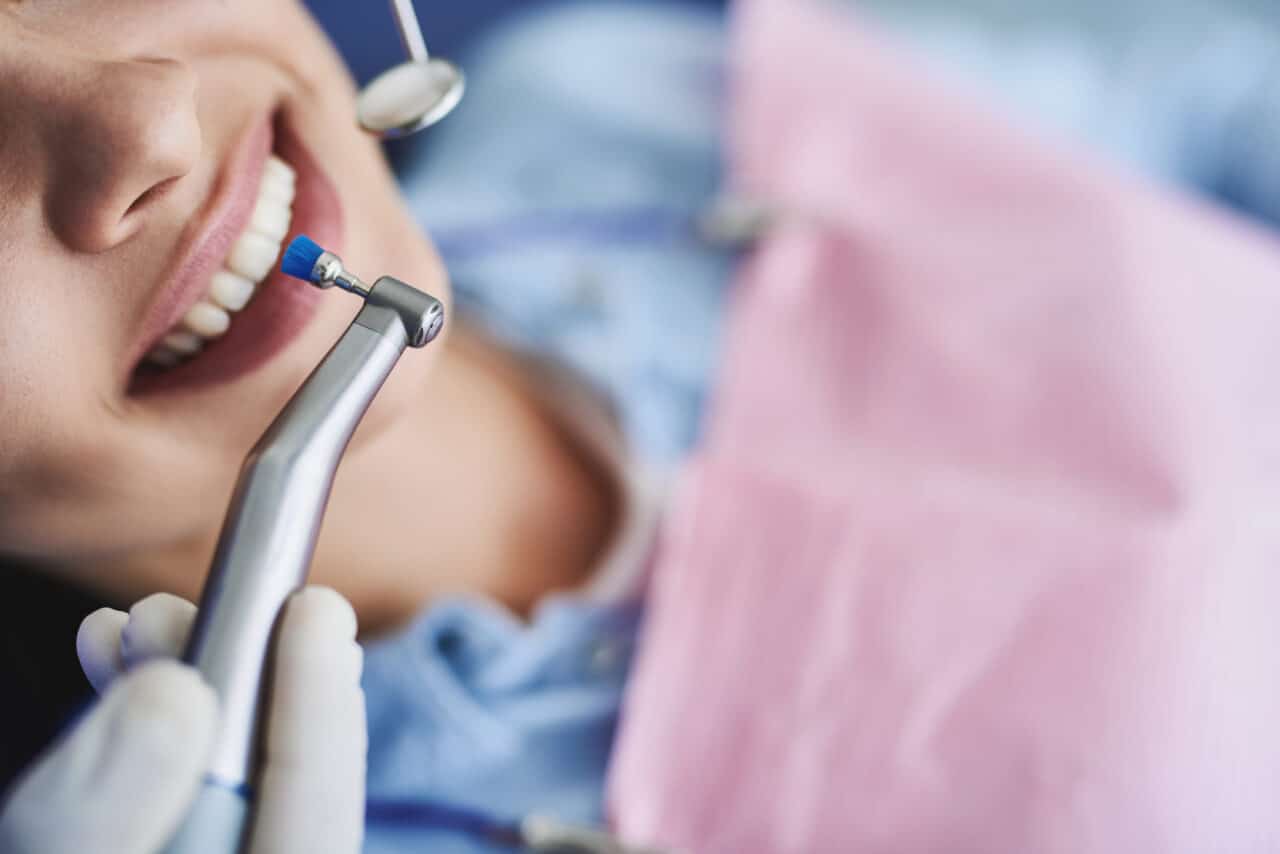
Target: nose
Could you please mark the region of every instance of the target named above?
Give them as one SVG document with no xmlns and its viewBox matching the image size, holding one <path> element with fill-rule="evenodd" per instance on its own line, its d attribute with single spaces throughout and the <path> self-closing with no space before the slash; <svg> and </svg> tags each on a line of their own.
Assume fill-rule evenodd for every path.
<svg viewBox="0 0 1280 854">
<path fill-rule="evenodd" d="M 197 111 L 195 77 L 187 67 L 173 60 L 147 58 L 96 62 L 73 75 L 78 84 L 69 91 L 65 84 L 57 96 L 40 105 L 46 112 L 44 141 L 49 172 L 46 188 L 46 214 L 52 229 L 62 243 L 79 252 L 99 253 L 120 245 L 137 233 L 166 189 L 196 168 L 202 148 Z"/>
</svg>

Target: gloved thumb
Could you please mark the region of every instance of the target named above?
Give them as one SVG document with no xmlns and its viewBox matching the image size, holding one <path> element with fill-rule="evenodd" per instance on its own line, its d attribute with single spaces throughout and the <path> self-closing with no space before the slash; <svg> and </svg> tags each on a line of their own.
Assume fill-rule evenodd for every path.
<svg viewBox="0 0 1280 854">
<path fill-rule="evenodd" d="M 174 662 L 155 662 L 118 679 L 95 706 L 18 783 L 0 813 L 0 851 L 16 854 L 74 854 L 91 851 L 107 854 L 154 854 L 177 828 L 202 779 L 215 730 L 217 711 L 215 695 L 194 670 Z"/>
</svg>

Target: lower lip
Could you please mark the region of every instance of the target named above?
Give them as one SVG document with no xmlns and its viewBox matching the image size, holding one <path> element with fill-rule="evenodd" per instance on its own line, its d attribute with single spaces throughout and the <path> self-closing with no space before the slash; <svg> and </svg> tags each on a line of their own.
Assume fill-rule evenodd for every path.
<svg viewBox="0 0 1280 854">
<path fill-rule="evenodd" d="M 316 313 L 323 292 L 274 270 L 259 286 L 256 294 L 243 310 L 232 315 L 232 323 L 224 335 L 208 343 L 195 358 L 167 370 L 155 371 L 145 370 L 135 373 L 130 385 L 130 394 L 152 395 L 176 391 L 190 391 L 233 381 L 259 368 L 288 346 L 302 331 Z M 305 147 L 282 122 L 276 122 L 275 152 L 295 169 L 297 176 L 291 228 L 284 245 L 300 234 L 308 234 L 321 245 L 339 252 L 343 220 L 336 190 Z"/>
</svg>

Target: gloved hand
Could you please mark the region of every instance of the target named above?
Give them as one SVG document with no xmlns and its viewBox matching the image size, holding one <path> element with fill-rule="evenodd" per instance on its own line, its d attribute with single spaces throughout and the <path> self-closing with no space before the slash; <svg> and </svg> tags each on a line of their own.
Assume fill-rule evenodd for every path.
<svg viewBox="0 0 1280 854">
<path fill-rule="evenodd" d="M 84 672 L 102 697 L 86 716 L 25 775 L 0 813 L 0 853 L 9 854 L 155 854 L 179 825 L 203 778 L 217 720 L 217 699 L 195 670 L 170 660 L 179 654 L 196 613 L 194 605 L 162 593 L 139 602 L 128 614 L 105 608 L 87 617 L 80 629 L 76 644 Z M 363 695 L 359 683 L 363 656 L 355 641 L 356 619 L 349 604 L 332 590 L 308 587 L 288 603 L 280 632 L 257 809 L 250 849 L 257 854 L 355 854 L 360 848 L 363 826 L 366 737 Z"/>
</svg>

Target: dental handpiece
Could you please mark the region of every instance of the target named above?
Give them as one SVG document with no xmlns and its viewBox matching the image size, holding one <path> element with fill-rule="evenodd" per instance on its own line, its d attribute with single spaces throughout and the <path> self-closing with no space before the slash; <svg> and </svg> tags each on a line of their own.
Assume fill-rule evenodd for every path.
<svg viewBox="0 0 1280 854">
<path fill-rule="evenodd" d="M 436 338 L 444 326 L 444 308 L 438 300 L 396 279 L 382 276 L 369 287 L 345 269 L 340 259 L 302 236 L 289 245 L 282 264 L 283 272 L 324 288 L 335 286 L 363 297 L 365 304 L 348 329 L 304 383 L 247 456 L 232 497 L 200 603 L 199 611 L 184 657 L 214 689 L 220 701 L 220 723 L 205 782 L 189 814 L 165 850 L 165 854 L 234 854 L 242 849 L 250 829 L 262 723 L 269 694 L 264 684 L 277 621 L 289 597 L 304 585 L 337 466 L 358 423 L 407 346 L 422 347 Z"/>
</svg>

